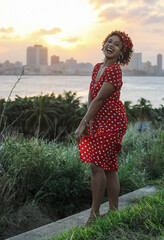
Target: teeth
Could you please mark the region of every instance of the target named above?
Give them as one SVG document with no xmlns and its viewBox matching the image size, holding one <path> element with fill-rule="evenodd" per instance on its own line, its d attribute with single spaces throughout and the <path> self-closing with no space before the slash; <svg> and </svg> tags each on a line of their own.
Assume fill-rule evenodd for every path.
<svg viewBox="0 0 164 240">
<path fill-rule="evenodd" d="M 111 53 L 113 53 L 113 50 L 111 48 L 107 48 L 107 52 L 108 51 Z"/>
</svg>

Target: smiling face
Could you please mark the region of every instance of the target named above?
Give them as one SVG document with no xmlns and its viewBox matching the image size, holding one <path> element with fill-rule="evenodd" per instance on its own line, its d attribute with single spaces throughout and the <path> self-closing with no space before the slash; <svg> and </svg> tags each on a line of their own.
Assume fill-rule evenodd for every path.
<svg viewBox="0 0 164 240">
<path fill-rule="evenodd" d="M 121 39 L 116 35 L 112 35 L 114 36 L 109 37 L 105 44 L 104 43 L 103 52 L 106 58 L 112 59 L 117 61 L 118 57 L 122 54 L 122 49 L 123 45 Z"/>
</svg>

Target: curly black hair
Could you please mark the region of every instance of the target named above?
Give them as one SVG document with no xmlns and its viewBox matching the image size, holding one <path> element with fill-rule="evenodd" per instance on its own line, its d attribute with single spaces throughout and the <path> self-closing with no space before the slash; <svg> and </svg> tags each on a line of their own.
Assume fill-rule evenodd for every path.
<svg viewBox="0 0 164 240">
<path fill-rule="evenodd" d="M 117 59 L 117 61 L 121 64 L 119 65 L 125 66 L 123 65 L 128 65 L 129 61 L 130 62 L 132 55 L 133 51 L 132 48 L 127 47 L 125 52 L 122 55 L 122 57 Z M 111 36 L 115 35 L 119 37 L 120 38 L 122 42 L 122 46 L 124 46 L 123 40 L 122 39 L 120 35 L 121 34 L 123 34 L 127 36 L 131 42 L 132 44 L 132 42 L 129 36 L 124 32 L 119 31 L 115 30 L 116 31 L 113 31 L 109 34 L 107 36 L 104 40 L 102 44 L 102 49 L 103 49 L 105 44 Z M 133 47 L 133 44 L 132 45 Z M 122 48 L 123 50 L 123 47 Z"/>
</svg>

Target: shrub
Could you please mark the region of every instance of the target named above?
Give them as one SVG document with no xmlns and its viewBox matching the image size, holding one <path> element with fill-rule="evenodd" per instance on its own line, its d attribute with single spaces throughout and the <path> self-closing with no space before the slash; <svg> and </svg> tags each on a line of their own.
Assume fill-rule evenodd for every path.
<svg viewBox="0 0 164 240">
<path fill-rule="evenodd" d="M 2 212 L 2 206 L 9 207 L 11 203 L 18 203 L 16 204 L 24 203 L 28 200 L 39 201 L 44 200 L 53 204 L 60 214 L 66 215 L 74 210 L 74 208 L 80 205 L 79 198 L 83 199 L 86 196 L 90 195 L 89 185 L 90 185 L 88 170 L 86 164 L 85 166 L 80 163 L 77 148 L 77 146 L 71 145 L 65 146 L 61 144 L 59 145 L 53 142 L 47 143 L 41 140 L 33 139 L 27 140 L 21 136 L 19 139 L 14 138 L 5 140 L 2 144 L 0 151 L 0 185 L 1 193 L 0 200 L 2 203 L 0 212 Z"/>
</svg>

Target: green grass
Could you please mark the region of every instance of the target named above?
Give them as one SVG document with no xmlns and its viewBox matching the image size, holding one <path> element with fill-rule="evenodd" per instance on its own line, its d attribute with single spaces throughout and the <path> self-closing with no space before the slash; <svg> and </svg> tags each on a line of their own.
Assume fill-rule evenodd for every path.
<svg viewBox="0 0 164 240">
<path fill-rule="evenodd" d="M 120 211 L 114 211 L 109 213 L 107 217 L 103 218 L 99 218 L 89 227 L 84 228 L 80 226 L 66 233 L 64 233 L 53 238 L 49 238 L 52 240 L 109 240 L 121 239 L 119 240 L 144 239 L 150 240 L 153 239 L 157 239 L 157 237 L 163 234 L 164 226 L 164 221 L 163 223 L 164 215 L 164 191 L 159 191 L 158 193 L 152 196 L 143 197 L 134 207 L 128 207 Z"/>
</svg>

